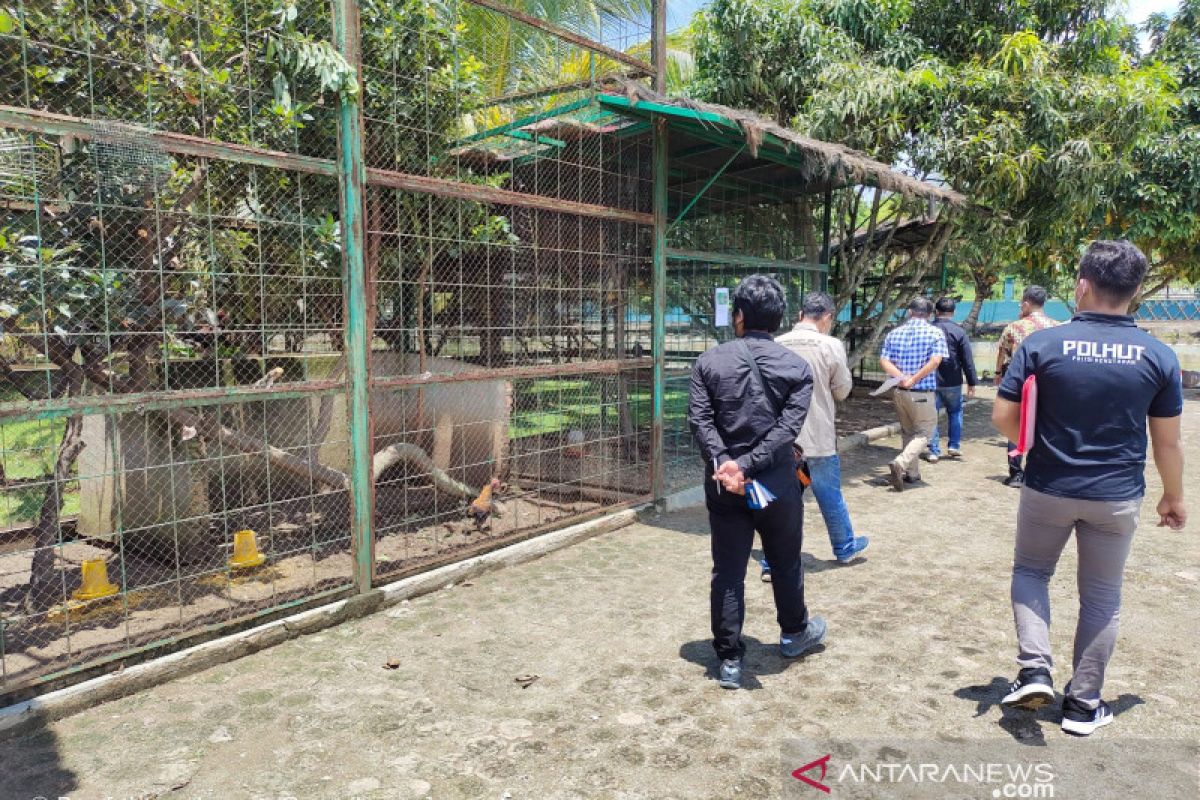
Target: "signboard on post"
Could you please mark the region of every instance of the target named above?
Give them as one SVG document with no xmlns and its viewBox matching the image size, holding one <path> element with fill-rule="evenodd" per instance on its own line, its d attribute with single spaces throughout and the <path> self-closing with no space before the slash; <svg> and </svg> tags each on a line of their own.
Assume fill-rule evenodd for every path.
<svg viewBox="0 0 1200 800">
<path fill-rule="evenodd" d="M 731 324 L 730 307 L 730 290 L 726 287 L 717 287 L 714 293 L 714 327 L 724 327 Z"/>
</svg>

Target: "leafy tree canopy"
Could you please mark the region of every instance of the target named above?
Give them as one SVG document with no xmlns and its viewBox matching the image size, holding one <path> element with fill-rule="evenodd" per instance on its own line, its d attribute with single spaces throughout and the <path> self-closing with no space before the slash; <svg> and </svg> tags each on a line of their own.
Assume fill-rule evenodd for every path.
<svg viewBox="0 0 1200 800">
<path fill-rule="evenodd" d="M 1072 271 L 1080 244 L 1096 235 L 1129 235 L 1151 248 L 1196 239 L 1178 213 L 1185 205 L 1195 209 L 1195 196 L 1168 174 L 1195 148 L 1195 133 L 1184 126 L 1196 109 L 1196 0 L 1186 0 L 1177 19 L 1152 21 L 1155 48 L 1147 58 L 1139 55 L 1135 30 L 1105 0 L 988 2 L 984 0 L 801 0 L 716 0 L 695 19 L 696 95 L 722 103 L 753 107 L 820 138 L 844 142 L 927 177 L 943 178 L 972 198 L 978 213 L 964 215 L 953 252 L 969 262 L 979 288 L 989 289 L 1006 261 L 1048 274 Z M 1161 230 L 1169 217 L 1171 232 Z"/>
</svg>

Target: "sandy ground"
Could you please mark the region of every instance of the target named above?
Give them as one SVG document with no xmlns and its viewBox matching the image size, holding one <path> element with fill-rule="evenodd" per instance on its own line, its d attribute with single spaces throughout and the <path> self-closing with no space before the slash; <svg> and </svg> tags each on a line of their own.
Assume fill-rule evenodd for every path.
<svg viewBox="0 0 1200 800">
<path fill-rule="evenodd" d="M 1013 671 L 1014 642 L 1007 593 L 1017 492 L 1002 486 L 1003 452 L 980 405 L 969 410 L 965 461 L 923 466 L 926 482 L 897 496 L 883 485 L 882 470 L 898 443 L 894 438 L 856 451 L 846 457 L 847 495 L 858 531 L 873 536 L 868 558 L 850 567 L 835 566 L 819 515 L 809 506 L 805 547 L 809 604 L 831 622 L 825 650 L 791 663 L 779 657 L 769 588 L 748 575 L 748 688 L 732 693 L 715 685 L 707 617 L 708 548 L 706 518 L 698 509 L 660 516 L 528 564 L 481 577 L 366 618 L 99 707 L 1 745 L 0 797 L 362 798 L 799 798 L 780 747 L 795 736 L 815 740 L 894 736 L 951 746 L 981 742 L 1016 757 L 1033 752 L 1084 762 L 1104 744 L 1132 750 L 1153 738 L 1175 743 L 1200 741 L 1200 714 L 1195 699 L 1200 648 L 1200 507 L 1187 533 L 1155 529 L 1148 500 L 1127 574 L 1121 637 L 1105 691 L 1117 722 L 1088 740 L 1070 739 L 1059 730 L 1057 712 L 1003 712 L 996 704 Z M 1075 559 L 1070 547 L 1051 588 L 1058 620 L 1053 632 L 1060 687 L 1069 675 Z M 1161 778 L 1173 765 L 1145 774 L 1105 770 L 1107 755 L 1092 767 L 1097 781 L 1133 781 L 1125 796 L 1196 798 L 1200 787 Z M 1200 462 L 1200 399 L 1191 391 L 1184 417 L 1193 477 Z"/>
</svg>

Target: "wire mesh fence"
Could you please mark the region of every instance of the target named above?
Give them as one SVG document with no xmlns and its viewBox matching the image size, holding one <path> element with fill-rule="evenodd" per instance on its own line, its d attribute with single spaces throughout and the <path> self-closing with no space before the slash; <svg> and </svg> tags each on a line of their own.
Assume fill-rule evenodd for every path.
<svg viewBox="0 0 1200 800">
<path fill-rule="evenodd" d="M 415 571 L 649 496 L 653 461 L 651 139 L 647 128 L 598 107 L 593 94 L 608 77 L 647 74 L 636 49 L 649 37 L 648 5 L 537 21 L 494 1 L 320 3 L 314 0 L 57 0 L 0 6 L 0 206 L 0 694 L 12 698 L 142 651 L 170 646 Z M 350 118 L 361 112 L 361 163 L 345 164 Z M 356 251 L 365 266 L 363 297 L 351 290 Z M 365 348 L 352 345 L 362 308 Z M 365 170 L 365 187 L 347 177 L 350 168 Z M 365 497 L 369 524 L 354 522 Z"/>
</svg>

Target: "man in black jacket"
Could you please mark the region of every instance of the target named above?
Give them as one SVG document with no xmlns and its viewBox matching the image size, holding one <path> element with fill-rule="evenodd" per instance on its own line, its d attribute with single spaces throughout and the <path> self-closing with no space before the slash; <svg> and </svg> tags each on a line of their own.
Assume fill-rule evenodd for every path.
<svg viewBox="0 0 1200 800">
<path fill-rule="evenodd" d="M 778 329 L 786 310 L 783 290 L 773 278 L 753 274 L 742 281 L 733 294 L 733 320 L 736 339 L 703 353 L 695 362 L 690 383 L 688 421 L 713 479 L 705 482 L 706 504 L 709 513 L 713 561 L 710 601 L 714 647 L 721 660 L 720 685 L 726 688 L 740 688 L 745 647 L 741 634 L 745 611 L 744 579 L 756 529 L 773 572 L 772 586 L 781 633 L 780 650 L 785 657 L 798 657 L 822 643 L 827 626 L 821 617 L 809 617 L 805 604 L 800 553 L 802 534 L 802 492 L 796 476 L 793 444 L 804 422 L 812 394 L 813 377 L 807 362 L 772 340 L 771 334 Z M 745 490 L 753 480 L 775 497 L 761 509 L 749 506 Z"/>
<path fill-rule="evenodd" d="M 953 320 L 956 307 L 955 300 L 944 296 L 936 302 L 936 319 L 931 323 L 942 330 L 946 339 L 949 356 L 941 361 L 937 370 L 936 408 L 946 409 L 948 432 L 947 457 L 961 458 L 961 440 L 963 421 L 963 378 L 965 374 L 967 387 L 966 397 L 974 398 L 977 380 L 971 345 L 966 331 Z M 938 427 L 935 423 L 929 445 L 929 461 L 934 464 L 941 456 Z"/>
</svg>

